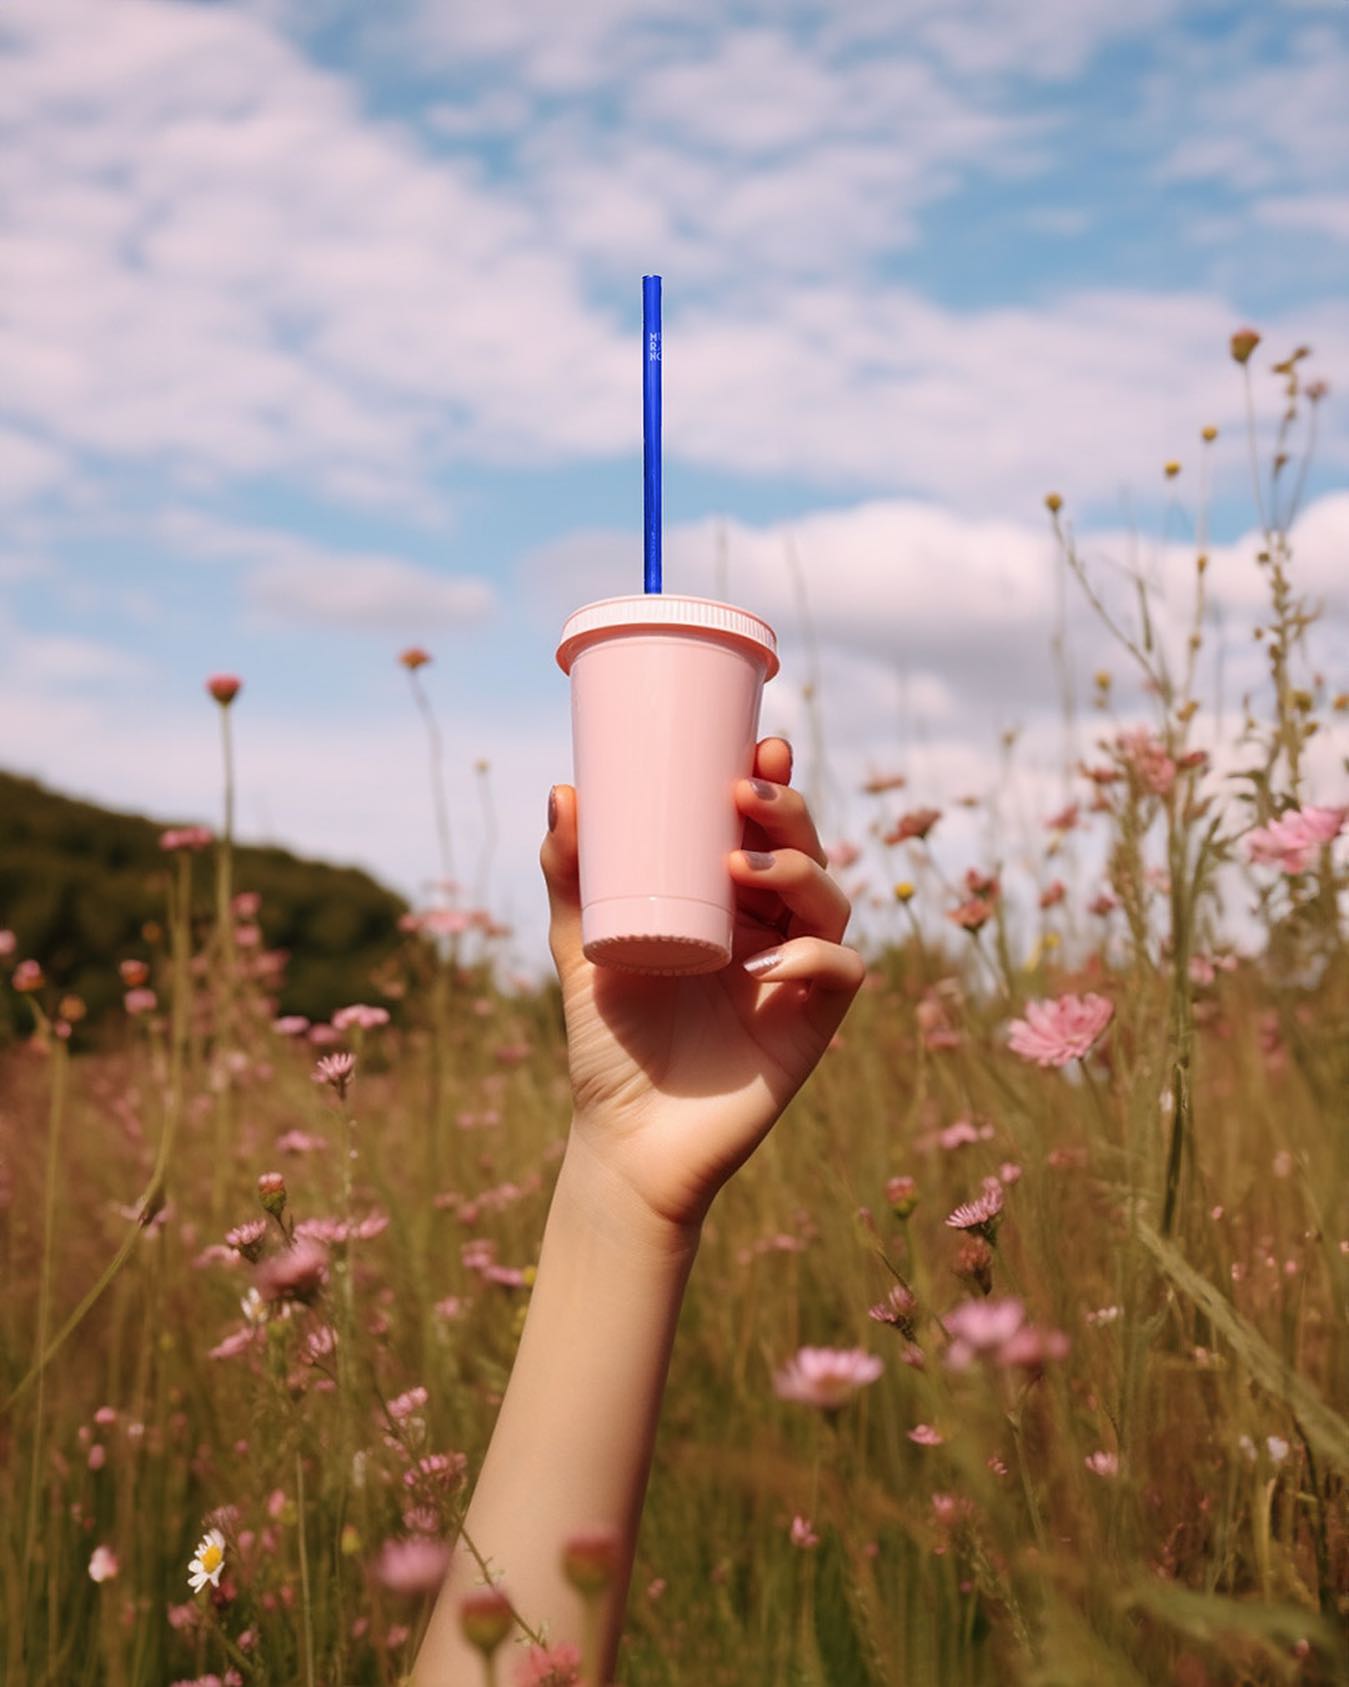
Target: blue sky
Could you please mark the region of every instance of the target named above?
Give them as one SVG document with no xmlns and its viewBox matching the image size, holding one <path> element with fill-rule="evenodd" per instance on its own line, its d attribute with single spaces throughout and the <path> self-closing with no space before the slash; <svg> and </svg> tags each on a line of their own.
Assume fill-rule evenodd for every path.
<svg viewBox="0 0 1349 1687">
<path fill-rule="evenodd" d="M 0 761 L 81 793 L 171 816 L 211 818 L 218 802 L 204 673 L 239 671 L 243 829 L 368 866 L 410 892 L 435 868 L 418 730 L 394 654 L 412 640 L 430 647 L 464 867 L 482 846 L 475 761 L 487 758 L 502 833 L 490 891 L 517 927 L 520 966 L 540 958 L 543 903 L 534 860 L 548 782 L 568 776 L 566 689 L 551 652 L 569 606 L 640 585 L 640 274 L 665 275 L 667 587 L 736 597 L 778 624 L 785 670 L 765 699 L 764 727 L 801 732 L 806 645 L 784 549 L 795 542 L 819 646 L 829 765 L 818 780 L 830 835 L 858 828 L 857 777 L 881 763 L 907 767 L 917 801 L 988 784 L 1004 728 L 1024 735 L 1028 805 L 1062 787 L 1062 735 L 1046 656 L 1056 594 L 1041 497 L 1056 487 L 1104 555 L 1122 555 L 1127 527 L 1184 538 L 1159 465 L 1181 458 L 1180 501 L 1193 515 L 1201 425 L 1221 428 L 1208 464 L 1216 603 L 1235 626 L 1253 614 L 1242 388 L 1226 340 L 1246 320 L 1266 335 L 1253 367 L 1264 427 L 1278 415 L 1270 362 L 1303 341 L 1329 385 L 1298 555 L 1327 604 L 1326 653 L 1344 647 L 1349 303 L 1349 16 L 1340 2 L 1222 5 L 1171 0 L 713 5 L 704 0 L 529 0 L 185 4 L 167 0 L 10 0 L 0 33 Z M 1099 633 L 1074 615 L 1076 670 L 1103 660 Z M 1228 703 L 1260 674 L 1242 645 L 1227 666 Z M 1160 589 L 1188 566 L 1183 545 L 1149 555 Z"/>
</svg>

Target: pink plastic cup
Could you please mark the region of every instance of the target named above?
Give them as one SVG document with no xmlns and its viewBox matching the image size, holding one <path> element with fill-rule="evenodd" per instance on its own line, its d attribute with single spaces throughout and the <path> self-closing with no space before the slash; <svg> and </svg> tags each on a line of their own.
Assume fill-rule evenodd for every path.
<svg viewBox="0 0 1349 1687">
<path fill-rule="evenodd" d="M 727 858 L 741 843 L 744 822 L 733 797 L 735 781 L 752 773 L 763 685 L 779 670 L 775 633 L 761 618 L 734 606 L 702 598 L 646 594 L 606 599 L 579 608 L 565 622 L 556 658 L 570 678 L 584 954 L 596 964 L 644 973 L 695 974 L 720 970 L 731 960 L 735 891 Z"/>
</svg>

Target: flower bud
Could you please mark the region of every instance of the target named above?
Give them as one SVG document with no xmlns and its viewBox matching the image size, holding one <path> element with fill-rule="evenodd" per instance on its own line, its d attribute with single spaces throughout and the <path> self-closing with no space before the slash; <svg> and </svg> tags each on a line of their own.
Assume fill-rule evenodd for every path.
<svg viewBox="0 0 1349 1687">
<path fill-rule="evenodd" d="M 470 1644 L 486 1656 L 491 1656 L 509 1635 L 514 1619 L 509 1600 L 495 1587 L 471 1591 L 460 1601 L 459 1612 L 461 1631 Z"/>
<path fill-rule="evenodd" d="M 227 674 L 211 675 L 206 682 L 206 690 L 221 706 L 228 706 L 238 694 L 242 686 L 242 680 L 236 676 Z"/>
<path fill-rule="evenodd" d="M 259 1201 L 263 1207 L 271 1216 L 279 1218 L 286 1205 L 287 1193 L 283 1175 L 279 1172 L 267 1172 L 259 1176 L 257 1184 Z"/>
<path fill-rule="evenodd" d="M 562 1552 L 562 1568 L 568 1582 L 581 1593 L 587 1595 L 603 1592 L 613 1581 L 617 1573 L 620 1541 L 614 1529 L 597 1529 L 574 1534 L 565 1541 Z"/>
<path fill-rule="evenodd" d="M 1252 328 L 1243 328 L 1231 335 L 1230 346 L 1231 355 L 1238 364 L 1245 365 L 1260 342 L 1260 334 Z"/>
<path fill-rule="evenodd" d="M 1045 495 L 1044 504 L 1051 514 L 1056 514 L 1061 510 L 1063 503 L 1063 497 L 1056 492 L 1051 492 Z"/>
<path fill-rule="evenodd" d="M 406 649 L 400 653 L 398 660 L 409 672 L 414 672 L 421 667 L 430 663 L 432 659 L 429 653 L 422 648 L 413 646 Z"/>
<path fill-rule="evenodd" d="M 1212 425 L 1207 425 L 1201 431 L 1201 438 L 1206 443 L 1212 443 L 1218 436 L 1219 431 L 1217 427 Z"/>
<path fill-rule="evenodd" d="M 910 902 L 916 893 L 916 888 L 912 882 L 906 880 L 898 882 L 894 887 L 894 894 L 897 901 L 904 903 Z"/>
<path fill-rule="evenodd" d="M 1167 479 L 1174 479 L 1181 473 L 1181 464 L 1175 460 L 1169 460 L 1164 465 L 1164 473 Z"/>
<path fill-rule="evenodd" d="M 916 1180 L 911 1176 L 896 1176 L 888 1179 L 885 1188 L 886 1199 L 896 1217 L 902 1220 L 908 1218 L 916 1207 L 918 1200 Z"/>
</svg>

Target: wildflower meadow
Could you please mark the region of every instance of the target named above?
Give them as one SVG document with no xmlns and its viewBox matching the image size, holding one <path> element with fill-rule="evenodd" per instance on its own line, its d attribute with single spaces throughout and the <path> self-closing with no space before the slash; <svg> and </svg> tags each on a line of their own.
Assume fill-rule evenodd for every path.
<svg viewBox="0 0 1349 1687">
<path fill-rule="evenodd" d="M 976 861 L 945 845 L 953 821 L 901 762 L 867 782 L 868 826 L 833 846 L 834 871 L 853 897 L 869 978 L 821 1067 L 711 1212 L 677 1336 L 616 1678 L 632 1687 L 970 1687 L 1349 1681 L 1349 955 L 1345 935 L 1349 772 L 1320 748 L 1349 709 L 1343 651 L 1323 648 L 1290 536 L 1322 385 L 1305 380 L 1302 350 L 1275 366 L 1280 424 L 1274 455 L 1253 465 L 1263 602 L 1253 624 L 1222 635 L 1262 642 L 1268 682 L 1219 725 L 1206 688 L 1215 650 L 1202 507 L 1168 553 L 1194 609 L 1178 632 L 1155 615 L 1148 578 L 1082 554 L 1068 489 L 1045 498 L 1054 567 L 1108 628 L 1118 659 L 1094 677 L 1059 807 L 1017 829 L 1015 744 L 1000 789 L 969 794 L 985 843 Z M 234 861 L 232 723 L 249 702 L 247 677 L 217 674 L 200 706 L 203 755 L 223 740 L 221 821 L 164 833 L 157 917 L 120 959 L 116 1016 L 98 1023 L 0 905 L 0 1270 L 0 1680 L 17 1687 L 398 1683 L 406 1678 L 482 1459 L 523 1325 L 571 1101 L 559 993 L 508 974 L 494 911 L 447 897 L 403 917 L 399 946 L 355 999 L 319 1023 L 285 1009 L 285 958 L 266 945 L 268 909 Z M 598 1682 L 589 1655 L 511 1627 L 506 1584 L 464 1601 L 488 1683 Z M 580 1605 L 606 1583 L 605 1546 L 578 1517 L 569 1570 Z M 1193 460 L 1159 470 L 1180 500 L 1214 438 L 1197 420 Z M 1243 329 L 1230 345 L 1231 378 L 1250 384 L 1260 336 Z M 439 756 L 420 672 L 434 652 L 401 656 Z M 1145 709 L 1116 706 L 1123 674 L 1140 683 Z"/>
</svg>

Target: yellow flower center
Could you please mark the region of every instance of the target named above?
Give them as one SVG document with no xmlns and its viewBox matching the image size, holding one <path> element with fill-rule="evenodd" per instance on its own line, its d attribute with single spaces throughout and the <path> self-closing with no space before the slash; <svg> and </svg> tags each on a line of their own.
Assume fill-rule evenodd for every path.
<svg viewBox="0 0 1349 1687">
<path fill-rule="evenodd" d="M 223 1558 L 223 1550 L 213 1542 L 206 1546 L 200 1555 L 200 1563 L 203 1570 L 208 1574 L 214 1571 L 220 1564 Z"/>
</svg>

